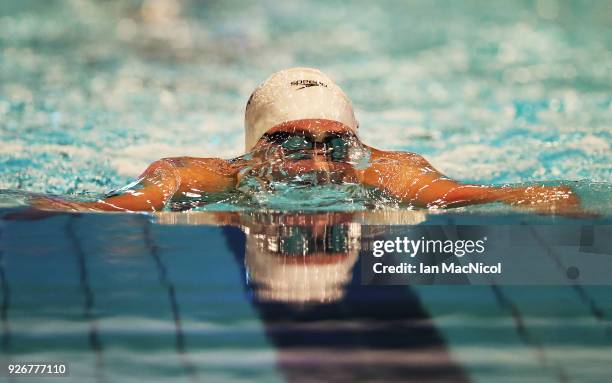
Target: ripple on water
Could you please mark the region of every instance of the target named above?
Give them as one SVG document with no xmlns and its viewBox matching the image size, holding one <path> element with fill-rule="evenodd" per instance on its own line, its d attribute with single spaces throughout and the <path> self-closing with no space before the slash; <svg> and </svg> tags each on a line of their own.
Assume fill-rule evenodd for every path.
<svg viewBox="0 0 612 383">
<path fill-rule="evenodd" d="M 364 142 L 385 149 L 421 152 L 446 174 L 466 182 L 509 183 L 562 179 L 612 183 L 611 110 L 609 64 L 612 60 L 606 2 L 578 5 L 571 2 L 558 3 L 555 14 L 541 13 L 532 2 L 507 2 L 491 7 L 459 2 L 383 3 L 299 2 L 293 5 L 259 3 L 237 6 L 233 2 L 212 5 L 186 0 L 167 18 L 158 19 L 135 3 L 59 1 L 48 3 L 6 0 L 0 24 L 0 45 L 4 50 L 0 71 L 4 75 L 0 87 L 0 189 L 20 189 L 34 192 L 62 194 L 101 193 L 125 184 L 158 158 L 179 155 L 232 157 L 242 153 L 242 115 L 249 93 L 265 77 L 282 66 L 315 65 L 330 73 L 353 100 Z"/>
</svg>

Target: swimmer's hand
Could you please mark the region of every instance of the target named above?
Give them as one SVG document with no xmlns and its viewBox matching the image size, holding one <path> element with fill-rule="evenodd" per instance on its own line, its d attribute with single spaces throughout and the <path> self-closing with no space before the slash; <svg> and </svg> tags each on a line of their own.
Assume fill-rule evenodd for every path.
<svg viewBox="0 0 612 383">
<path fill-rule="evenodd" d="M 18 221 L 19 220 L 39 220 L 48 218 L 65 212 L 92 211 L 88 206 L 89 202 L 76 202 L 64 200 L 56 197 L 42 196 L 37 196 L 35 197 L 31 197 L 28 201 L 29 207 L 10 212 L 7 214 L 0 217 L 1 219 Z"/>
<path fill-rule="evenodd" d="M 580 199 L 576 193 L 568 186 L 545 186 L 532 186 L 516 188 L 512 187 L 501 187 L 497 189 L 499 194 L 499 201 L 539 214 L 543 214 L 560 215 L 574 217 L 594 217 L 594 214 L 585 210 L 581 205 Z"/>
<path fill-rule="evenodd" d="M 86 210 L 86 207 L 82 203 L 71 201 L 69 201 L 54 197 L 34 197 L 29 202 L 30 206 L 35 209 L 45 211 L 79 211 Z"/>
</svg>

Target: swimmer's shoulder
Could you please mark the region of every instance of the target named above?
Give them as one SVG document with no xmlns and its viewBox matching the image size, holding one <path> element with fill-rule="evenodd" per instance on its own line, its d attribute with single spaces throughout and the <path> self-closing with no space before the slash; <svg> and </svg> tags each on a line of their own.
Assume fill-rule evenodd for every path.
<svg viewBox="0 0 612 383">
<path fill-rule="evenodd" d="M 368 146 L 365 147 L 370 151 L 372 160 L 379 160 L 385 161 L 385 160 L 403 163 L 403 164 L 417 166 L 425 166 L 429 165 L 428 161 L 421 155 L 417 153 L 404 151 L 386 151 L 378 149 Z"/>
<path fill-rule="evenodd" d="M 184 156 L 180 157 L 168 157 L 161 160 L 172 164 L 176 168 L 181 169 L 214 171 L 216 173 L 227 175 L 231 175 L 240 171 L 247 163 L 246 161 L 240 158 L 230 159 L 229 160 L 225 159 L 210 157 L 199 157 Z"/>
</svg>

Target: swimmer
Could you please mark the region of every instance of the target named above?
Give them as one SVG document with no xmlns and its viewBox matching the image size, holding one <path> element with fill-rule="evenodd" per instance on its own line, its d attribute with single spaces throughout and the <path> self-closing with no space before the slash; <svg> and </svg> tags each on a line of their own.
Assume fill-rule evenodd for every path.
<svg viewBox="0 0 612 383">
<path fill-rule="evenodd" d="M 349 98 L 330 78 L 318 70 L 309 68 L 292 68 L 275 73 L 254 91 L 247 102 L 245 116 L 245 155 L 232 159 L 181 157 L 161 159 L 151 164 L 135 182 L 94 202 L 75 202 L 43 197 L 32 202 L 35 207 L 47 210 L 100 211 L 159 211 L 168 205 L 188 200 L 203 203 L 222 193 L 246 191 L 249 187 L 273 189 L 275 182 L 296 183 L 300 185 L 339 184 L 356 184 L 383 195 L 385 201 L 396 206 L 435 209 L 499 202 L 531 210 L 539 213 L 568 214 L 579 211 L 579 198 L 568 186 L 529 186 L 525 187 L 493 186 L 462 183 L 446 177 L 419 154 L 399 151 L 382 151 L 364 144 L 358 137 L 359 127 Z"/>
</svg>

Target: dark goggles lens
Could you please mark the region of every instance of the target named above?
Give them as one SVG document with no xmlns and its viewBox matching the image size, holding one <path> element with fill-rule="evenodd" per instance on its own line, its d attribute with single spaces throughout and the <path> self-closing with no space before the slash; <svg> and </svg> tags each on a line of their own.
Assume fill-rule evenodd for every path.
<svg viewBox="0 0 612 383">
<path fill-rule="evenodd" d="M 289 152 L 295 152 L 314 149 L 315 143 L 311 136 L 297 133 L 281 132 L 276 132 L 265 137 L 270 142 L 280 145 L 285 150 Z M 323 141 L 325 148 L 329 150 L 332 160 L 337 161 L 345 160 L 348 156 L 351 138 L 337 135 L 331 135 Z"/>
<path fill-rule="evenodd" d="M 348 157 L 349 145 L 349 140 L 344 137 L 335 136 L 330 138 L 326 139 L 326 144 L 331 152 L 331 156 L 332 160 L 338 161 L 346 159 Z"/>
<path fill-rule="evenodd" d="M 314 144 L 308 137 L 303 136 L 299 135 L 294 136 L 286 139 L 281 145 L 285 150 L 291 151 L 308 150 L 313 148 Z"/>
</svg>

